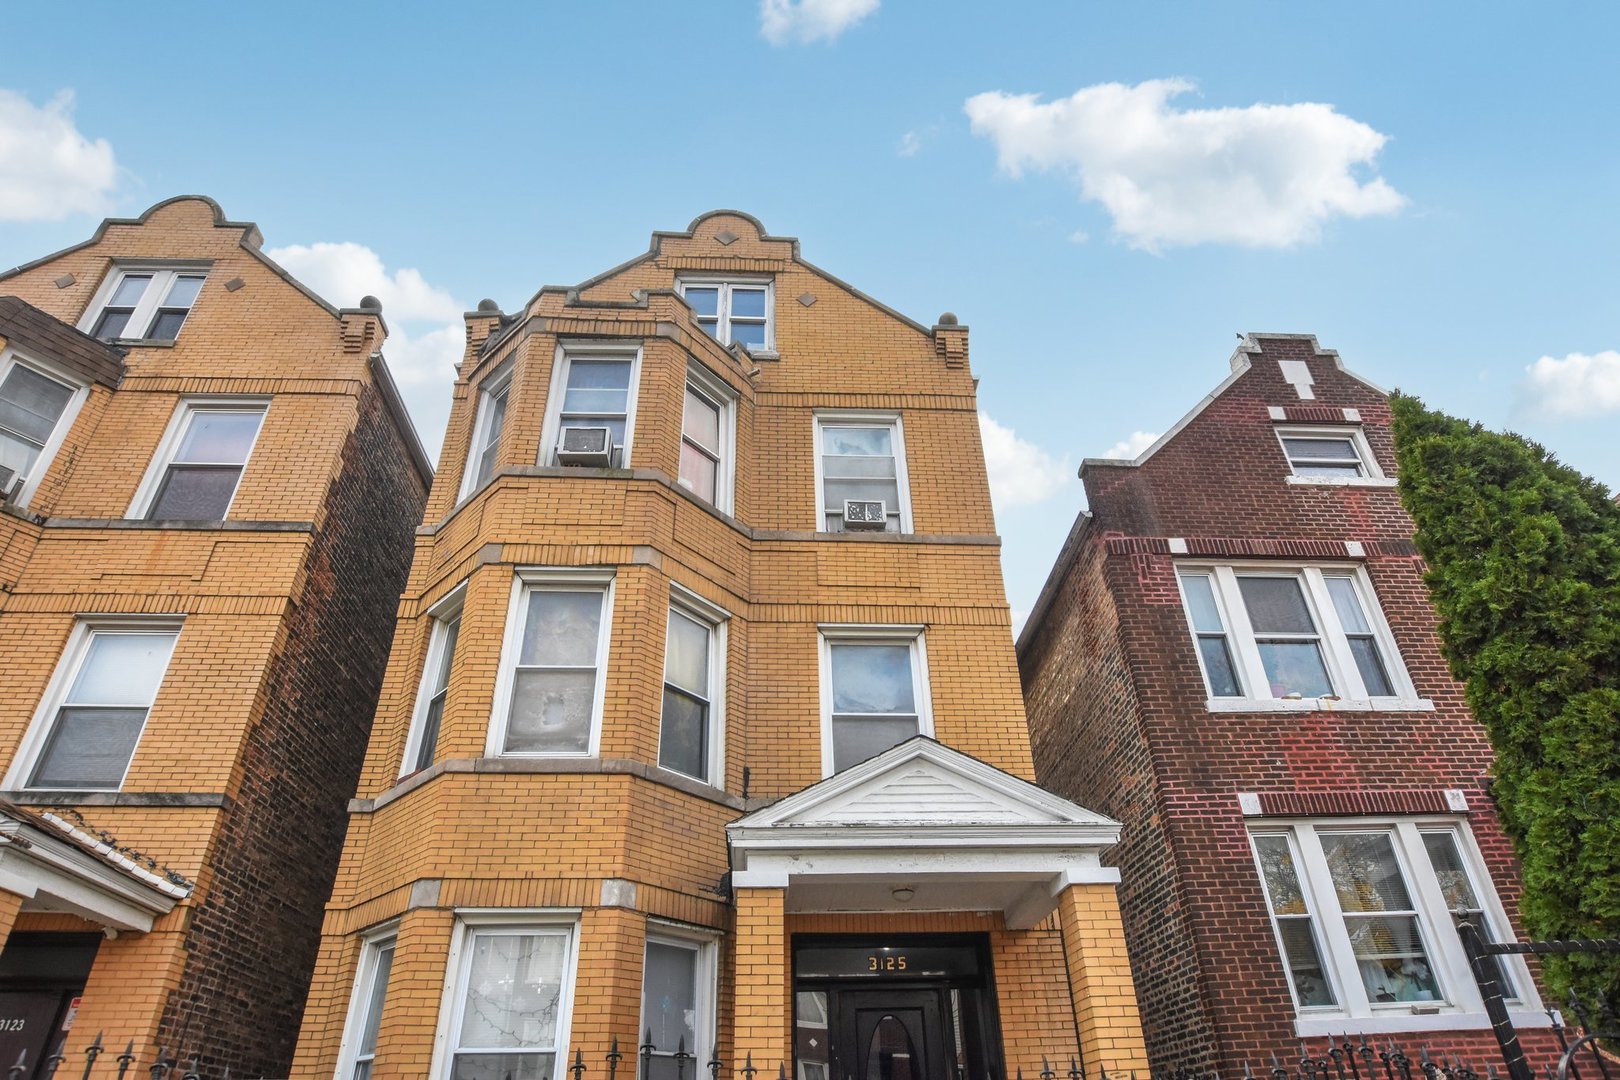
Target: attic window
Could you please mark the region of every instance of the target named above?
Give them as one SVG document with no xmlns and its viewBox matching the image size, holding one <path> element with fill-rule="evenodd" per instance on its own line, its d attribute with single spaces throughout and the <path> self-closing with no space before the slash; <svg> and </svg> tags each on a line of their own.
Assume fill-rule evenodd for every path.
<svg viewBox="0 0 1620 1080">
<path fill-rule="evenodd" d="M 1360 427 L 1288 427 L 1278 426 L 1276 432 L 1294 477 L 1322 480 L 1351 480 L 1383 477 Z"/>
<path fill-rule="evenodd" d="M 692 308 L 697 322 L 703 329 L 723 344 L 741 344 L 753 352 L 774 350 L 774 290 L 770 279 L 682 279 L 677 282 L 677 289 Z"/>
</svg>

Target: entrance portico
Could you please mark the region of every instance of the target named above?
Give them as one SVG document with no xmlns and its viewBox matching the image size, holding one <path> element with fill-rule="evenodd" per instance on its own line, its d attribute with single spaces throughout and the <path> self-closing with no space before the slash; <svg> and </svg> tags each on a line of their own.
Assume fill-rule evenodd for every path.
<svg viewBox="0 0 1620 1080">
<path fill-rule="evenodd" d="M 1145 1065 L 1128 963 L 1118 942 L 1117 870 L 1102 865 L 1100 853 L 1118 840 L 1119 824 L 924 736 L 918 737 L 732 823 L 728 828 L 737 905 L 737 1055 L 768 1061 L 794 1056 L 800 1080 L 952 1080 L 960 1075 L 1001 1078 L 1026 1065 L 1020 1051 L 1064 1045 L 1112 1071 Z M 1069 997 L 1062 1015 L 1027 1016 L 1031 994 L 1013 992 L 1012 983 L 1035 978 L 1042 967 L 1066 974 Z M 840 939 L 800 931 L 835 914 L 868 932 Z M 972 916 L 993 933 L 918 936 L 918 931 L 962 922 L 952 916 Z M 825 1058 L 811 1044 L 817 1024 L 825 1024 Z M 1068 1038 L 1053 1038 L 1053 1025 L 1067 1026 Z"/>
</svg>

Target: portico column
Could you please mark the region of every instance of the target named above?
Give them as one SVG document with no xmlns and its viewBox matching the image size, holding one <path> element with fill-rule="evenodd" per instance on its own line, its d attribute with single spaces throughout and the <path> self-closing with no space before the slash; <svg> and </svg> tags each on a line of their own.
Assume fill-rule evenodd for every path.
<svg viewBox="0 0 1620 1080">
<path fill-rule="evenodd" d="M 24 897 L 16 893 L 0 889 L 0 947 L 9 937 L 21 908 Z"/>
<path fill-rule="evenodd" d="M 775 887 L 740 887 L 736 889 L 736 922 L 734 964 L 734 1032 L 731 1071 L 739 1070 L 751 1053 L 754 1066 L 762 1070 L 762 1076 L 774 1077 L 779 1063 L 791 1063 L 791 969 L 785 925 L 785 888 Z"/>
<path fill-rule="evenodd" d="M 1110 883 L 1070 884 L 1060 895 L 1058 907 L 1066 963 L 1083 1058 L 1088 1073 L 1095 1075 L 1100 1068 L 1119 1076 L 1130 1070 L 1149 1071 L 1136 997 L 1114 885 Z"/>
</svg>

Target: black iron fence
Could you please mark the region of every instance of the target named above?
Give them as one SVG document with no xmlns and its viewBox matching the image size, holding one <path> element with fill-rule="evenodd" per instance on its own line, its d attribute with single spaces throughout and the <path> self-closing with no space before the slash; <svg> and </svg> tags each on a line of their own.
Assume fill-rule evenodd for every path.
<svg viewBox="0 0 1620 1080">
<path fill-rule="evenodd" d="M 7 1080 L 64 1080 L 79 1071 L 80 1080 L 108 1077 L 124 1080 L 212 1080 L 202 1072 L 200 1051 L 185 1062 L 167 1050 L 161 1050 L 149 1066 L 140 1060 L 132 1039 L 121 1053 L 114 1054 L 104 1045 L 102 1033 L 98 1033 L 92 1044 L 83 1051 L 82 1072 L 77 1061 L 68 1062 L 65 1037 L 42 1061 L 31 1061 L 25 1049 L 7 1070 Z M 226 1067 L 216 1080 L 230 1080 L 230 1069 Z"/>
</svg>

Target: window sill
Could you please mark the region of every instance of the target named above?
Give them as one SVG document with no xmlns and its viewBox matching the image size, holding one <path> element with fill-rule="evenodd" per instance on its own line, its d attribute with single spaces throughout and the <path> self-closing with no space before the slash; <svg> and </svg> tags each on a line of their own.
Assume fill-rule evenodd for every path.
<svg viewBox="0 0 1620 1080">
<path fill-rule="evenodd" d="M 1296 1017 L 1294 1025 L 1296 1038 L 1335 1037 L 1342 1035 L 1396 1034 L 1422 1032 L 1488 1030 L 1492 1025 L 1486 1012 L 1447 1011 L 1443 1006 L 1441 1012 L 1424 1014 L 1396 1012 L 1365 1016 L 1347 1016 L 1339 1014 Z M 1546 1013 L 1520 1007 L 1510 1008 L 1509 1016 L 1516 1028 L 1548 1028 L 1552 1022 Z"/>
<path fill-rule="evenodd" d="M 778 361 L 781 357 L 779 352 L 774 349 L 753 349 L 744 347 L 751 359 L 770 361 Z"/>
<path fill-rule="evenodd" d="M 203 520 L 158 519 L 134 518 L 96 519 L 52 517 L 45 520 L 46 526 L 61 528 L 159 530 L 209 530 L 275 532 L 314 532 L 314 523 L 305 521 Z"/>
<path fill-rule="evenodd" d="M 141 339 L 116 338 L 112 339 L 100 339 L 106 344 L 124 348 L 173 348 L 177 343 L 177 339 Z"/>
<path fill-rule="evenodd" d="M 1436 708 L 1432 700 L 1424 698 L 1394 698 L 1348 699 L 1310 698 L 1288 699 L 1211 698 L 1206 700 L 1207 712 L 1216 713 L 1314 712 L 1431 712 Z"/>
<path fill-rule="evenodd" d="M 226 794 L 211 792 L 129 792 L 105 789 L 52 789 L 39 788 L 0 791 L 0 796 L 22 806 L 117 806 L 211 808 L 231 805 Z"/>
<path fill-rule="evenodd" d="M 1398 479 L 1391 477 L 1317 477 L 1290 475 L 1285 478 L 1285 482 L 1292 485 L 1324 487 L 1346 487 L 1393 488 L 1397 486 Z"/>
</svg>

